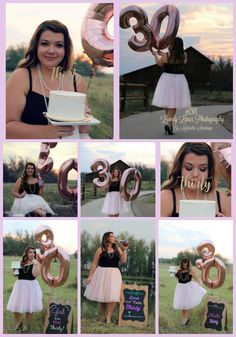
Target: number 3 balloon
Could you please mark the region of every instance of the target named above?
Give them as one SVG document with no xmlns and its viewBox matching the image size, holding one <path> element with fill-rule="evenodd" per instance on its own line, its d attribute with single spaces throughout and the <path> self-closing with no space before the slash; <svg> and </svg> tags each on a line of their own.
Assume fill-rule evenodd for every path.
<svg viewBox="0 0 236 337">
<path fill-rule="evenodd" d="M 120 27 L 125 29 L 131 27 L 130 20 L 132 17 L 136 18 L 137 22 L 133 27 L 134 33 L 143 33 L 143 38 L 139 40 L 137 36 L 133 36 L 129 39 L 128 43 L 131 49 L 139 52 L 151 50 L 153 47 L 159 50 L 167 48 L 174 40 L 177 34 L 179 26 L 180 19 L 179 10 L 173 5 L 165 5 L 156 11 L 153 16 L 149 25 L 148 18 L 146 13 L 143 9 L 138 6 L 129 6 L 121 11 L 120 18 Z M 160 38 L 160 32 L 162 21 L 168 16 L 169 18 L 167 26 L 164 36 Z"/>
<path fill-rule="evenodd" d="M 198 245 L 197 250 L 198 254 L 205 260 L 204 263 L 202 259 L 198 259 L 195 263 L 198 269 L 202 270 L 202 280 L 205 285 L 210 288 L 215 289 L 220 287 L 224 284 L 226 271 L 225 273 L 225 266 L 223 262 L 219 259 L 215 257 L 214 258 L 215 249 L 214 244 L 210 241 L 204 241 Z M 215 280 L 210 279 L 210 271 L 214 266 L 217 270 L 217 276 Z"/>
</svg>

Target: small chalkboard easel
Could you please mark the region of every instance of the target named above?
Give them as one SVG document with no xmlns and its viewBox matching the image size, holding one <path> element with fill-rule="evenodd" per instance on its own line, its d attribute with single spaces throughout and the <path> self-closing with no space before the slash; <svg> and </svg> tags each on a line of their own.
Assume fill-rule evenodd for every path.
<svg viewBox="0 0 236 337">
<path fill-rule="evenodd" d="M 227 304 L 225 300 L 223 300 L 216 298 L 212 297 L 208 297 L 206 301 L 204 314 L 203 325 L 204 328 L 209 329 L 220 331 L 224 331 L 226 329 L 227 325 Z"/>
<path fill-rule="evenodd" d="M 127 326 L 146 327 L 148 320 L 148 286 L 128 285 L 122 284 L 121 297 L 119 313 L 119 321 L 118 325 L 123 326 Z"/>
</svg>

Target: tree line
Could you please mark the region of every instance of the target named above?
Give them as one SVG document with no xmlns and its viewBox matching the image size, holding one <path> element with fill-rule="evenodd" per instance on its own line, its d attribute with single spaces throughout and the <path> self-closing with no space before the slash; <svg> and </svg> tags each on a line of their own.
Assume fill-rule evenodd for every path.
<svg viewBox="0 0 236 337">
<path fill-rule="evenodd" d="M 187 258 L 190 260 L 192 265 L 195 266 L 195 264 L 196 260 L 202 258 L 197 252 L 198 251 L 194 248 L 191 249 L 193 250 L 188 250 L 180 251 L 177 255 L 176 257 L 170 258 L 159 258 L 159 263 L 166 263 L 172 265 L 179 266 L 181 262 L 182 258 L 186 257 Z M 217 257 L 227 265 L 229 264 L 229 261 L 224 257 L 219 254 L 215 254 L 214 257 Z"/>
<path fill-rule="evenodd" d="M 121 271 L 123 275 L 133 277 L 147 277 L 154 278 L 155 272 L 155 240 L 152 240 L 149 245 L 144 239 L 135 239 L 135 237 L 127 232 L 123 232 L 118 235 L 120 240 L 128 240 L 129 244 L 128 253 L 128 258 L 127 263 L 120 266 Z M 83 272 L 88 271 L 90 267 L 93 260 L 94 255 L 97 249 L 101 244 L 101 236 L 98 234 L 92 235 L 85 230 L 81 234 L 81 271 Z"/>
<path fill-rule="evenodd" d="M 26 163 L 30 161 L 31 163 L 31 160 L 24 159 L 20 157 L 18 160 L 11 158 L 8 162 L 4 162 L 3 165 L 3 179 L 4 183 L 11 183 L 16 182 L 17 179 L 22 176 Z M 41 176 L 45 183 L 57 183 L 57 174 L 55 170 L 50 171 L 52 172 L 46 173 L 42 173 Z"/>
</svg>

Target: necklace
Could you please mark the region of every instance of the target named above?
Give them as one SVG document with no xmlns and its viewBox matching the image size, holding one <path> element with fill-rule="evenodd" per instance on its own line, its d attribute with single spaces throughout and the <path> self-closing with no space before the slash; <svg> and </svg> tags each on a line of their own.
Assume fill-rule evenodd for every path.
<svg viewBox="0 0 236 337">
<path fill-rule="evenodd" d="M 180 277 L 181 281 L 185 282 L 185 281 L 189 280 L 189 276 L 190 276 L 188 272 L 181 272 Z M 185 277 L 183 277 L 183 274 L 185 274 Z"/>
<path fill-rule="evenodd" d="M 27 183 L 29 187 L 30 193 L 31 194 L 35 194 L 36 184 L 32 184 Z M 33 189 L 31 189 L 31 186 L 33 185 Z"/>
<path fill-rule="evenodd" d="M 24 273 L 27 274 L 30 268 L 31 264 L 30 264 L 26 266 L 22 266 L 24 267 L 22 268 Z M 25 268 L 26 267 L 28 268 Z"/>
<path fill-rule="evenodd" d="M 108 256 L 109 259 L 113 259 L 114 255 L 114 252 L 110 253 L 112 252 L 107 252 Z"/>
<path fill-rule="evenodd" d="M 185 193 L 184 188 L 182 189 L 180 189 L 182 198 L 184 200 L 188 200 Z M 207 200 L 207 196 L 205 192 L 204 195 L 203 200 Z M 199 200 L 198 189 L 197 192 L 197 199 L 195 200 Z"/>
</svg>

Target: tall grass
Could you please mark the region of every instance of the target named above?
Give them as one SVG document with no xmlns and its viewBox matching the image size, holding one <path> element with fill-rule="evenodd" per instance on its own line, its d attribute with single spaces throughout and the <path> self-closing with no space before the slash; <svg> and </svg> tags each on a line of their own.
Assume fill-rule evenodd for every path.
<svg viewBox="0 0 236 337">
<path fill-rule="evenodd" d="M 33 314 L 32 320 L 30 324 L 30 333 L 43 333 L 43 325 L 45 317 L 45 308 L 48 302 L 49 298 L 70 300 L 74 303 L 73 326 L 73 333 L 77 333 L 77 260 L 72 255 L 70 258 L 70 271 L 68 279 L 66 283 L 60 287 L 53 289 L 48 286 L 42 279 L 40 275 L 37 278 L 43 293 L 43 301 L 44 307 L 43 311 Z M 20 261 L 22 257 L 14 256 L 4 256 L 3 275 L 3 309 L 4 333 L 13 333 L 12 329 L 14 325 L 13 314 L 5 309 L 14 284 L 16 279 L 13 275 L 11 267 L 11 261 Z M 59 263 L 52 263 L 50 271 L 54 276 L 58 274 Z"/>
<path fill-rule="evenodd" d="M 221 288 L 211 290 L 205 287 L 208 292 L 200 305 L 190 311 L 190 324 L 186 326 L 180 326 L 179 323 L 181 319 L 181 310 L 174 310 L 172 305 L 173 301 L 174 291 L 177 282 L 175 277 L 170 277 L 168 271 L 169 265 L 165 264 L 159 264 L 159 332 L 164 334 L 173 333 L 182 333 L 189 334 L 200 333 L 204 334 L 217 333 L 223 333 L 215 330 L 206 329 L 202 327 L 204 310 L 204 306 L 207 296 L 213 296 L 222 300 L 226 300 L 227 304 L 228 325 L 227 329 L 224 333 L 232 333 L 233 329 L 232 314 L 233 306 L 233 290 L 232 269 L 228 268 L 226 272 L 226 279 L 224 284 Z M 216 274 L 216 270 L 212 269 L 211 278 L 215 280 Z M 201 271 L 197 270 L 200 277 Z"/>
</svg>

